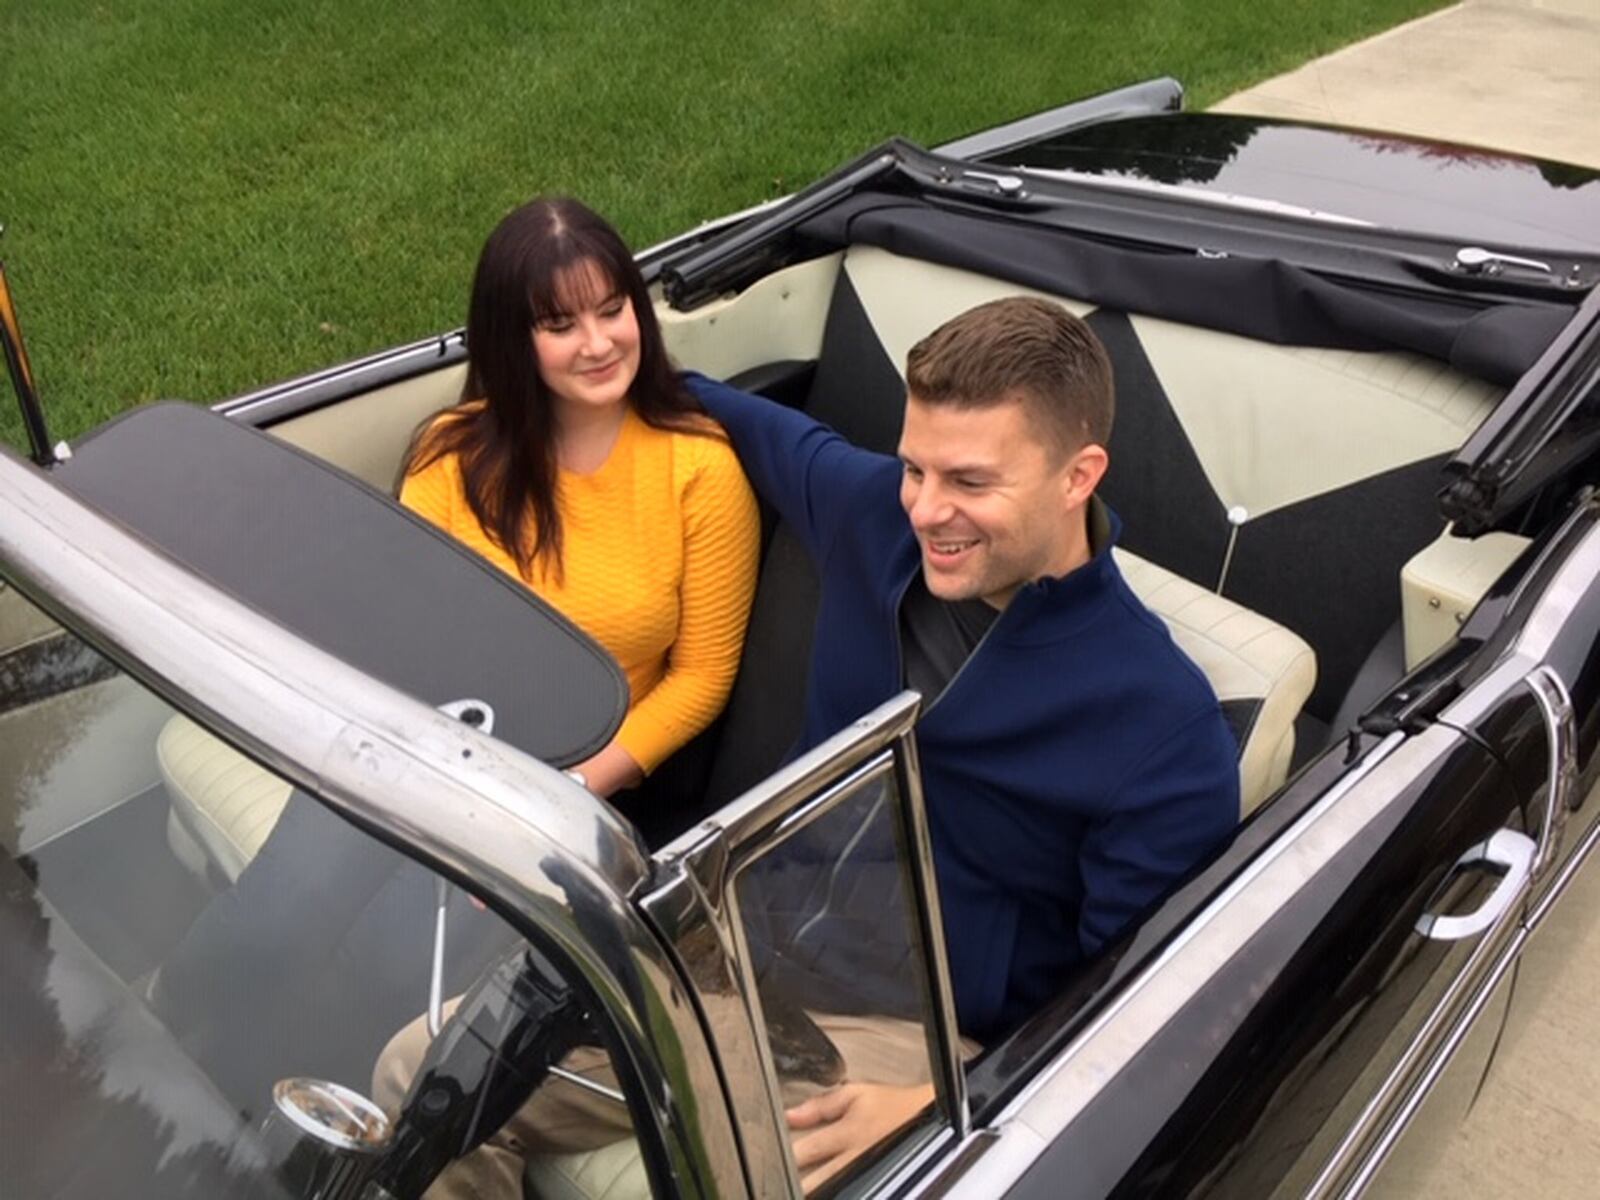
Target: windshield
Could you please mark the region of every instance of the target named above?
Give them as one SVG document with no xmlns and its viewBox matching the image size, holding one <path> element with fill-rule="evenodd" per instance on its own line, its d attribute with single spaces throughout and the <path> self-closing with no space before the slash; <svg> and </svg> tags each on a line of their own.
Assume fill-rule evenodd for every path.
<svg viewBox="0 0 1600 1200">
<path fill-rule="evenodd" d="M 596 1040 L 586 1017 L 548 964 L 528 950 L 508 924 L 425 867 L 346 822 L 315 798 L 253 762 L 0 585 L 0 1074 L 0 1195 L 19 1196 L 301 1197 L 320 1194 L 329 1173 L 384 1163 L 427 1091 L 408 1092 L 423 1050 L 450 1049 L 451 1013 L 471 1010 L 480 1076 L 484 1032 L 496 1019 L 552 1059 Z M 474 1137 L 456 1128 L 457 1137 L 421 1175 L 414 1167 L 388 1194 L 412 1197 Z M 520 1105 L 544 1077 L 542 1067 L 515 1074 L 496 1096 L 505 1108 Z M 628 1139 L 630 1112 L 619 1097 L 605 1101 L 612 1141 Z M 428 1070 L 450 1071 L 452 1095 L 470 1097 L 469 1072 L 441 1059 Z M 562 1034 L 541 1044 L 533 1012 Z M 447 1022 L 430 1046 L 431 1016 Z M 409 1066 L 395 1047 L 415 1046 Z"/>
</svg>

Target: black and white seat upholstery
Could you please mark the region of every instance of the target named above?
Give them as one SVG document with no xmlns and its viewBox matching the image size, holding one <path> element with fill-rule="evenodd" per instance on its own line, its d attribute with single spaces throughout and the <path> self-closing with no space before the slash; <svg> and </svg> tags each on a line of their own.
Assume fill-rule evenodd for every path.
<svg viewBox="0 0 1600 1200">
<path fill-rule="evenodd" d="M 1318 650 L 1318 680 L 1306 708 L 1327 722 L 1370 648 L 1400 616 L 1399 574 L 1403 563 L 1442 532 L 1433 499 L 1440 465 L 1487 415 L 1504 391 L 1420 354 L 1292 348 L 1048 296 L 1086 319 L 1107 346 L 1115 371 L 1118 404 L 1103 495 L 1124 520 L 1123 548 L 1297 632 Z M 823 360 L 848 345 L 854 361 L 819 370 L 818 385 L 851 392 L 852 379 L 877 392 L 896 385 L 909 347 L 943 321 L 981 302 L 1006 295 L 1041 293 L 967 272 L 857 246 L 847 253 L 836 286 Z M 882 425 L 899 423 L 897 408 L 846 434 L 888 450 Z M 1341 594 L 1386 600 L 1358 608 L 1336 602 Z"/>
</svg>

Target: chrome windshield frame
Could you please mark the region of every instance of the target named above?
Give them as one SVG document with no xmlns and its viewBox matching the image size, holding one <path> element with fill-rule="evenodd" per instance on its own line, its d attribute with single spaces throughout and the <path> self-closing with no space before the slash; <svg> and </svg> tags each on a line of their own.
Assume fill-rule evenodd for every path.
<svg viewBox="0 0 1600 1200">
<path fill-rule="evenodd" d="M 603 1009 L 610 1046 L 644 1137 L 682 1195 L 737 1196 L 748 1192 L 725 1103 L 711 1048 L 671 955 L 633 904 L 651 869 L 636 832 L 607 805 L 560 772 L 364 674 L 270 621 L 58 487 L 46 474 L 0 446 L 0 571 L 18 591 L 177 707 L 356 825 L 479 895 L 541 945 Z"/>
</svg>

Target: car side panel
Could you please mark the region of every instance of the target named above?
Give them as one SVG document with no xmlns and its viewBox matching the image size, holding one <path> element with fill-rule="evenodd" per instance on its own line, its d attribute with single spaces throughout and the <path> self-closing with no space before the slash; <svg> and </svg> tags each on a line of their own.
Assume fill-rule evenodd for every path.
<svg viewBox="0 0 1600 1200">
<path fill-rule="evenodd" d="M 1258 1197 L 1308 1184 L 1375 1082 L 1403 1051 L 1406 1036 L 1455 972 L 1464 950 L 1421 939 L 1412 928 L 1458 855 L 1510 819 L 1515 807 L 1503 773 L 1489 754 L 1463 737 L 1408 787 L 1403 797 L 1339 852 L 1157 1035 L 1042 1156 L 1012 1194 L 1019 1196 L 1196 1195 Z"/>
</svg>

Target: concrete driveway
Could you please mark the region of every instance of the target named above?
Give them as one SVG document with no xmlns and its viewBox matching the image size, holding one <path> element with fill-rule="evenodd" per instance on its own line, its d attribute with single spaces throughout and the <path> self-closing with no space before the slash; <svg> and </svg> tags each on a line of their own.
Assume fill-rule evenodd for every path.
<svg viewBox="0 0 1600 1200">
<path fill-rule="evenodd" d="M 1600 0 L 1469 0 L 1339 51 L 1223 100 L 1216 109 L 1394 131 L 1518 152 L 1600 168 Z"/>
<path fill-rule="evenodd" d="M 1600 0 L 1467 0 L 1229 97 L 1216 109 L 1387 130 L 1531 154 L 1600 168 Z M 1454 1107 L 1447 1120 L 1422 1122 L 1403 1139 L 1376 1192 L 1381 1195 L 1446 1200 L 1512 1197 L 1516 1200 L 1596 1200 L 1600 1192 L 1600 865 L 1593 862 L 1528 948 L 1519 969 L 1512 1014 L 1482 1090 L 1473 1101 L 1476 1079 L 1458 1079 L 1434 1108 Z"/>
</svg>

